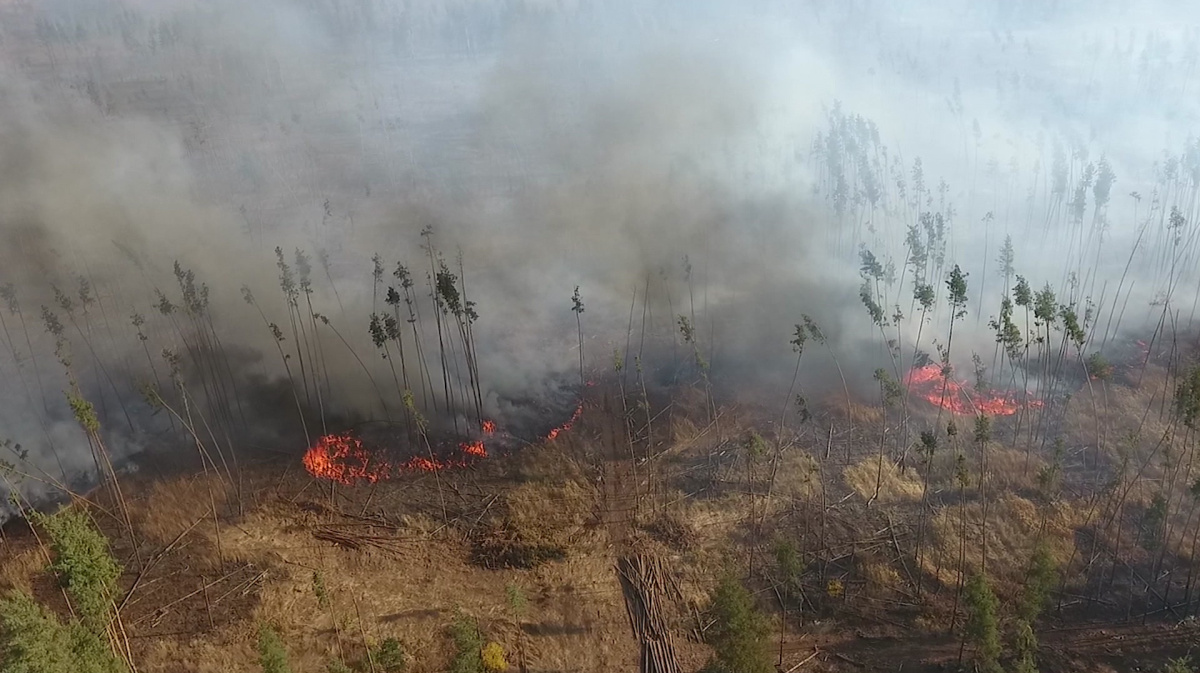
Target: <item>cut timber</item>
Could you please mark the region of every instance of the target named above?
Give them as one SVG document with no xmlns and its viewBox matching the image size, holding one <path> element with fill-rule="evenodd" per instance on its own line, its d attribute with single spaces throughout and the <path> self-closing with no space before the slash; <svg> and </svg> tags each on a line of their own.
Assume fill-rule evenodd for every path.
<svg viewBox="0 0 1200 673">
<path fill-rule="evenodd" d="M 619 558 L 617 566 L 632 630 L 641 645 L 640 672 L 645 673 L 681 673 L 663 604 L 668 597 L 669 587 L 661 559 L 642 554 Z"/>
</svg>

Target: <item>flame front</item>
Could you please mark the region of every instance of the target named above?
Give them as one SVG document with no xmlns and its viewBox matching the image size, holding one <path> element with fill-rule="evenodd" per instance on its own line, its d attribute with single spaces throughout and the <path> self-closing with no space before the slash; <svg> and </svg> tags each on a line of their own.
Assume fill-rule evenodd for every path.
<svg viewBox="0 0 1200 673">
<path fill-rule="evenodd" d="M 487 452 L 483 441 L 477 441 L 460 443 L 460 450 L 467 455 L 479 457 L 487 457 Z"/>
<path fill-rule="evenodd" d="M 932 364 L 912 369 L 906 377 L 905 384 L 908 390 L 935 405 L 957 414 L 981 414 L 999 416 L 1014 415 L 1024 407 L 1033 408 L 1042 406 L 1042 401 L 1034 399 L 1022 399 L 1026 396 L 1018 391 L 978 391 L 956 380 L 951 376 L 943 377 L 942 366 L 938 364 Z"/>
<path fill-rule="evenodd" d="M 488 454 L 484 441 L 478 440 L 463 442 L 458 447 L 462 457 L 454 458 L 442 458 L 435 456 L 415 456 L 402 463 L 392 464 L 385 461 L 381 452 L 372 452 L 365 447 L 360 439 L 349 432 L 322 436 L 305 454 L 302 460 L 308 472 L 315 477 L 330 480 L 349 485 L 362 482 L 373 483 L 406 473 L 426 471 L 434 471 L 467 466 L 476 459 L 487 458 Z M 484 420 L 481 428 L 484 435 L 491 436 L 497 431 L 496 422 L 489 420 Z"/>
<path fill-rule="evenodd" d="M 318 478 L 323 478 L 345 484 L 351 484 L 361 481 L 373 483 L 388 478 L 391 470 L 388 464 L 373 457 L 371 453 L 364 448 L 361 441 L 350 433 L 325 435 L 319 438 L 316 444 L 307 451 L 303 458 L 303 462 L 309 473 Z"/>
<path fill-rule="evenodd" d="M 364 447 L 362 441 L 349 432 L 322 436 L 303 456 L 303 465 L 312 476 L 348 485 L 364 482 L 373 483 L 406 473 L 425 471 L 437 471 L 452 468 L 467 467 L 475 461 L 490 456 L 483 438 L 464 442 L 458 445 L 459 457 L 447 458 L 435 456 L 415 456 L 402 463 L 387 463 L 382 452 L 373 452 Z M 583 413 L 583 405 L 581 401 L 567 422 L 549 432 L 546 437 L 547 441 L 553 440 L 563 432 L 568 431 Z M 482 420 L 481 431 L 484 438 L 494 436 L 499 428 L 493 420 Z"/>
<path fill-rule="evenodd" d="M 569 430 L 582 414 L 583 410 L 583 402 L 581 401 L 576 408 L 569 420 L 563 424 L 551 430 L 546 436 L 547 441 L 555 440 L 561 433 Z"/>
</svg>

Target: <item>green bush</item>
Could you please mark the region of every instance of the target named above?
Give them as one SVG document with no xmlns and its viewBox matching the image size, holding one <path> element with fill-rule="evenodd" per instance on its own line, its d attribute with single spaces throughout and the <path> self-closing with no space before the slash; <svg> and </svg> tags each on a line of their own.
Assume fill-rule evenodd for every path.
<svg viewBox="0 0 1200 673">
<path fill-rule="evenodd" d="M 0 673 L 128 673 L 123 662 L 115 657 L 102 637 L 77 621 L 63 623 L 26 593 L 14 591 L 0 600 Z"/>
<path fill-rule="evenodd" d="M 1189 657 L 1181 657 L 1168 660 L 1161 671 L 1164 673 L 1194 673 L 1195 670 L 1192 665 Z"/>
<path fill-rule="evenodd" d="M 25 593 L 11 593 L 0 600 L 0 673 L 126 673 L 126 663 L 112 650 L 108 636 L 121 569 L 109 552 L 107 540 L 95 527 L 85 511 L 68 508 L 52 515 L 30 512 L 30 519 L 49 535 L 52 560 L 50 568 L 69 595 L 73 609 L 78 618 L 64 622 Z"/>
<path fill-rule="evenodd" d="M 755 607 L 752 596 L 739 581 L 727 576 L 718 586 L 712 596 L 709 611 L 715 621 L 706 634 L 706 639 L 715 651 L 713 657 L 704 669 L 706 673 L 771 673 L 773 669 L 769 647 L 769 626 L 766 619 Z"/>
<path fill-rule="evenodd" d="M 112 617 L 113 600 L 117 592 L 117 585 L 122 569 L 110 554 L 107 539 L 95 527 L 86 512 L 75 508 L 66 508 L 51 516 L 33 512 L 31 519 L 48 533 L 51 539 L 52 562 L 50 567 L 70 596 L 73 608 L 86 627 L 97 633 L 104 633 Z"/>
<path fill-rule="evenodd" d="M 407 670 L 408 662 L 407 656 L 400 641 L 395 638 L 390 637 L 384 639 L 371 655 L 376 668 L 384 673 L 402 673 Z"/>
<path fill-rule="evenodd" d="M 476 621 L 465 614 L 459 613 L 449 628 L 450 634 L 454 644 L 455 654 L 449 673 L 484 673 L 484 665 L 482 657 L 482 649 L 485 641 Z"/>
<path fill-rule="evenodd" d="M 263 625 L 259 628 L 257 648 L 260 663 L 263 673 L 291 673 L 291 670 L 285 646 L 277 632 L 271 626 Z"/>
</svg>

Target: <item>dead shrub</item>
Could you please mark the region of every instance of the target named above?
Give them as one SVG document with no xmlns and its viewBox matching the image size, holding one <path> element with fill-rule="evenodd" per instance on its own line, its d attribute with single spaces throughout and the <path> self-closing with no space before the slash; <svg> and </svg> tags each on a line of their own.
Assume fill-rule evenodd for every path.
<svg viewBox="0 0 1200 673">
<path fill-rule="evenodd" d="M 489 527 L 478 532 L 472 537 L 471 556 L 472 563 L 480 567 L 493 570 L 504 569 L 533 569 L 547 562 L 563 560 L 567 557 L 566 549 L 562 547 L 523 539 L 519 532 L 503 527 Z"/>
<path fill-rule="evenodd" d="M 566 558 L 569 550 L 581 536 L 591 515 L 593 492 L 576 482 L 571 481 L 561 484 L 526 483 L 505 493 L 494 517 L 471 537 L 472 563 L 489 569 L 506 568 L 530 569 L 547 562 Z"/>
<path fill-rule="evenodd" d="M 695 532 L 690 525 L 677 515 L 666 513 L 656 517 L 642 527 L 653 539 L 678 551 L 687 551 L 695 545 Z"/>
<path fill-rule="evenodd" d="M 899 573 L 884 560 L 876 558 L 865 558 L 860 563 L 860 570 L 866 582 L 867 590 L 874 594 L 883 594 L 894 590 L 901 586 L 902 581 Z"/>
</svg>

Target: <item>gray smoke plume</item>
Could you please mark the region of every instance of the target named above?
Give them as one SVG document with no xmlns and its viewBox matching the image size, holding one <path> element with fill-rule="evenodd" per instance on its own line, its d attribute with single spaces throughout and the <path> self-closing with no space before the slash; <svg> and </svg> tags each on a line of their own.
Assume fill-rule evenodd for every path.
<svg viewBox="0 0 1200 673">
<path fill-rule="evenodd" d="M 114 451 L 125 457 L 170 436 L 168 414 L 147 405 L 138 391 L 151 382 L 170 391 L 168 351 L 186 355 L 198 328 L 231 356 L 218 372 L 180 371 L 192 384 L 206 376 L 244 386 L 250 412 L 288 426 L 253 440 L 299 442 L 290 408 L 302 393 L 307 407 L 345 418 L 376 418 L 401 410 L 393 367 L 370 342 L 368 315 L 394 315 L 384 299 L 398 261 L 413 272 L 428 365 L 437 368 L 424 229 L 462 282 L 480 317 L 474 328 L 485 414 L 516 414 L 517 400 L 559 396 L 578 363 L 572 290 L 581 288 L 586 363 L 601 373 L 645 331 L 654 363 L 669 381 L 687 366 L 691 347 L 680 343 L 678 317 L 694 318 L 699 350 L 727 393 L 786 388 L 791 363 L 790 332 L 808 314 L 831 339 L 854 389 L 869 398 L 875 367 L 907 369 L 918 330 L 926 353 L 945 340 L 950 313 L 942 305 L 920 329 L 913 305 L 908 229 L 926 213 L 943 216 L 942 267 L 928 277 L 944 298 L 944 274 L 956 263 L 969 272 L 968 313 L 955 337 L 955 364 L 992 358 L 995 338 L 987 326 L 1005 289 L 997 260 L 1006 237 L 1012 238 L 1015 271 L 1081 307 L 1095 303 L 1094 330 L 1134 329 L 1158 319 L 1166 290 L 1188 325 L 1195 307 L 1194 237 L 1200 160 L 1193 137 L 1197 32 L 1183 29 L 1170 3 L 948 3 L 610 2 L 378 2 L 367 0 L 231 2 L 66 0 L 0 7 L 0 283 L 11 283 L 21 312 L 6 310 L 2 432 L 30 447 L 40 469 L 58 471 L 50 439 L 66 473 L 85 472 L 91 459 L 62 399 L 68 380 L 42 321 L 42 305 L 62 319 L 76 383 L 100 408 Z M 276 264 L 276 246 L 294 274 L 309 259 L 312 310 L 324 317 L 292 330 Z M 206 318 L 195 327 L 158 310 L 162 299 L 187 304 L 175 265 L 206 293 Z M 314 390 L 294 394 L 268 323 L 279 326 L 294 381 L 301 347 L 319 353 Z M 907 314 L 880 332 L 859 298 L 864 251 L 876 256 L 883 274 L 868 286 L 886 315 Z M 812 347 L 802 383 L 816 393 L 839 389 L 827 351 Z M 382 284 L 372 281 L 375 255 L 383 264 Z M 902 358 L 890 359 L 887 341 L 898 341 Z M 56 299 L 55 289 L 74 300 L 69 312 Z M 1173 205 L 1185 224 L 1171 229 Z"/>
</svg>

